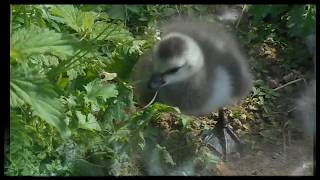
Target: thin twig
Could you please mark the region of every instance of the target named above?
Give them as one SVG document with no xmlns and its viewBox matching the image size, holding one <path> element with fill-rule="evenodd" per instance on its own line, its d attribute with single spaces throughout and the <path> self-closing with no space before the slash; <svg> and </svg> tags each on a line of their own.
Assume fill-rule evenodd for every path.
<svg viewBox="0 0 320 180">
<path fill-rule="evenodd" d="M 287 111 L 287 113 L 289 113 L 295 110 L 296 110 L 296 106 L 292 108 Z"/>
<path fill-rule="evenodd" d="M 235 27 L 237 29 L 239 25 L 243 15 L 246 8 L 246 5 L 244 5 L 242 9 L 240 17 L 238 19 L 237 23 Z"/>
<path fill-rule="evenodd" d="M 158 90 L 157 90 L 154 96 L 148 104 L 141 109 L 145 109 L 151 105 L 154 101 L 155 100 L 158 93 Z"/>
<path fill-rule="evenodd" d="M 180 12 L 178 8 L 178 5 L 175 5 L 177 11 L 180 17 Z"/>
<path fill-rule="evenodd" d="M 299 78 L 299 79 L 294 80 L 287 83 L 281 86 L 274 89 L 272 90 L 276 91 L 285 87 L 289 85 L 297 82 L 303 80 L 303 78 Z"/>
</svg>

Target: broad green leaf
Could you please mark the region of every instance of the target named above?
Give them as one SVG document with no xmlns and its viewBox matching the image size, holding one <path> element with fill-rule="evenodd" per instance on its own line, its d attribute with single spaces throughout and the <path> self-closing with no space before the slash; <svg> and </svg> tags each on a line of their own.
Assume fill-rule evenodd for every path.
<svg viewBox="0 0 320 180">
<path fill-rule="evenodd" d="M 54 90 L 54 86 L 42 75 L 35 69 L 27 69 L 19 68 L 13 67 L 15 68 L 11 68 L 10 79 L 10 107 L 19 107 L 25 104 L 30 104 L 35 114 L 43 119 L 48 123 L 56 128 L 63 137 L 66 137 L 70 135 L 70 132 L 66 125 L 64 121 L 63 106 L 61 102 L 57 98 L 57 94 Z"/>
<path fill-rule="evenodd" d="M 88 125 L 85 127 L 99 131 L 101 130 L 100 126 L 97 121 L 95 117 L 90 113 L 87 115 L 87 123 L 86 125 Z"/>
<path fill-rule="evenodd" d="M 126 52 L 122 52 L 121 50 L 121 55 L 117 54 L 112 55 L 112 56 L 111 60 L 107 63 L 107 71 L 117 73 L 118 77 L 123 80 L 125 80 L 129 79 L 133 68 L 138 58 L 138 54 L 130 54 L 127 49 Z"/>
<path fill-rule="evenodd" d="M 93 28 L 94 21 L 97 16 L 97 14 L 96 13 L 92 11 L 88 12 L 84 12 L 79 10 L 72 5 L 59 5 L 52 8 L 51 9 L 51 13 L 57 17 L 51 17 L 51 19 L 52 19 L 65 24 L 75 30 L 75 31 L 80 33 L 89 31 Z"/>
<path fill-rule="evenodd" d="M 131 88 L 124 84 L 118 84 L 117 88 L 119 93 L 117 97 L 118 98 L 113 98 L 109 100 L 109 105 L 105 112 L 104 118 L 104 123 L 105 127 L 112 127 L 113 125 L 113 121 L 111 120 L 120 121 L 125 121 L 129 119 L 131 112 L 133 112 L 134 108 L 133 101 L 133 92 Z"/>
<path fill-rule="evenodd" d="M 119 25 L 115 24 L 107 23 L 100 21 L 95 23 L 92 33 L 90 35 L 90 39 L 94 39 L 95 38 L 102 33 L 102 35 L 98 37 L 98 40 L 113 41 L 118 43 L 123 42 L 132 41 L 135 39 L 131 36 L 133 35 L 122 25 Z"/>
<path fill-rule="evenodd" d="M 96 120 L 96 118 L 90 113 L 86 116 L 81 113 L 80 111 L 76 111 L 76 115 L 79 121 L 79 128 L 81 128 L 91 130 L 95 130 L 99 131 L 101 130 L 100 126 Z"/>
<path fill-rule="evenodd" d="M 30 29 L 22 28 L 13 33 L 10 43 L 10 53 L 11 51 L 10 57 L 15 59 L 15 58 L 19 59 L 29 57 L 30 55 L 43 54 L 49 54 L 58 56 L 62 58 L 65 58 L 74 54 L 74 46 L 77 41 L 73 38 L 71 36 L 60 33 L 57 33 L 48 29 L 42 29 L 33 25 Z"/>
<path fill-rule="evenodd" d="M 159 112 L 178 112 L 179 114 L 179 109 L 178 109 L 174 107 L 163 104 L 157 102 L 153 104 L 152 107 L 153 109 Z"/>
<path fill-rule="evenodd" d="M 102 81 L 97 79 L 93 81 L 84 86 L 85 90 L 86 90 L 88 99 L 96 103 L 98 97 L 100 97 L 104 100 L 109 99 L 107 98 L 115 97 L 118 95 L 118 91 L 116 90 L 116 86 L 113 84 L 104 84 L 101 82 Z"/>
<path fill-rule="evenodd" d="M 76 66 L 72 68 L 68 70 L 67 69 L 67 74 L 69 81 L 71 81 L 75 79 L 80 75 L 84 76 L 86 74 L 85 69 L 87 67 L 87 63 L 86 62 L 82 62 L 78 61 L 74 63 L 74 66 Z"/>
</svg>

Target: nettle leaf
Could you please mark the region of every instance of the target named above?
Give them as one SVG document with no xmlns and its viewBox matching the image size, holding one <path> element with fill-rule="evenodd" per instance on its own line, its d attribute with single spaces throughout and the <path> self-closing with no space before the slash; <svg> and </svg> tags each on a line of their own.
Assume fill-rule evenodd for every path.
<svg viewBox="0 0 320 180">
<path fill-rule="evenodd" d="M 87 63 L 86 62 L 82 62 L 78 61 L 74 63 L 74 67 L 68 70 L 67 69 L 67 74 L 69 81 L 71 81 L 75 79 L 80 75 L 84 76 L 86 74 L 85 70 L 87 66 Z"/>
<path fill-rule="evenodd" d="M 118 91 L 116 90 L 116 86 L 113 84 L 104 84 L 98 79 L 95 80 L 89 83 L 85 86 L 84 87 L 87 93 L 87 98 L 93 102 L 93 103 L 97 104 L 97 98 L 100 97 L 104 100 L 109 99 L 107 98 L 115 97 L 118 95 Z"/>
<path fill-rule="evenodd" d="M 95 130 L 99 131 L 101 130 L 100 126 L 97 121 L 95 117 L 90 113 L 86 116 L 81 113 L 80 111 L 77 111 L 75 112 L 77 117 L 79 121 L 79 128 L 91 130 Z"/>
<path fill-rule="evenodd" d="M 70 27 L 77 32 L 82 32 L 89 31 L 93 28 L 94 21 L 97 16 L 96 12 L 91 11 L 89 12 L 85 12 L 81 11 L 73 6 L 74 5 L 59 5 L 52 8 L 51 9 L 52 16 L 53 15 L 57 17 L 51 17 L 51 19 L 52 19 L 65 24 Z"/>
<path fill-rule="evenodd" d="M 133 44 L 127 48 L 129 48 L 128 50 L 129 54 L 134 54 L 132 53 L 138 52 L 139 55 L 142 55 L 143 54 L 142 49 L 143 45 L 147 42 L 144 40 L 135 40 L 131 43 Z"/>
<path fill-rule="evenodd" d="M 131 113 L 134 109 L 133 100 L 133 93 L 132 89 L 125 84 L 118 84 L 117 88 L 119 92 L 117 98 L 113 98 L 109 100 L 109 105 L 105 113 L 104 118 L 104 122 L 107 124 L 105 125 L 110 127 L 112 124 L 112 120 L 121 121 L 125 121 L 129 119 Z"/>
<path fill-rule="evenodd" d="M 139 56 L 138 54 L 130 54 L 127 49 L 123 49 L 119 51 L 121 53 L 117 54 L 118 53 L 113 54 L 111 59 L 110 60 L 107 64 L 107 68 L 106 69 L 110 72 L 112 72 L 117 73 L 118 77 L 123 80 L 125 80 L 129 79 L 133 68 Z"/>
<path fill-rule="evenodd" d="M 56 56 L 48 55 L 38 54 L 40 55 L 35 55 L 30 58 L 30 61 L 35 64 L 38 64 L 42 66 L 48 66 L 46 67 L 57 66 L 59 63 L 59 61 L 57 57 Z"/>
<path fill-rule="evenodd" d="M 57 33 L 51 30 L 47 29 L 42 29 L 32 25 L 30 29 L 22 28 L 13 33 L 11 38 L 10 53 L 11 58 L 22 60 L 21 59 L 29 57 L 30 55 L 43 54 L 49 54 L 58 56 L 62 58 L 65 58 L 74 54 L 75 51 L 74 46 L 77 42 L 75 39 L 68 35 L 61 33 Z"/>
<path fill-rule="evenodd" d="M 92 33 L 90 35 L 90 39 L 94 39 L 95 38 L 102 33 L 102 35 L 98 37 L 98 40 L 113 41 L 118 43 L 123 41 L 127 42 L 128 41 L 133 41 L 134 39 L 131 33 L 122 25 L 107 23 L 100 21 L 99 21 L 95 23 Z"/>
<path fill-rule="evenodd" d="M 33 69 L 29 68 L 25 69 L 21 68 L 11 68 L 10 79 L 10 107 L 20 107 L 24 104 L 29 104 L 34 112 L 34 114 L 42 118 L 48 123 L 56 128 L 63 137 L 66 137 L 70 135 L 70 132 L 66 125 L 64 121 L 63 105 L 57 98 L 57 94 L 54 90 L 54 86 L 42 75 L 41 75 L 37 69 Z"/>
</svg>

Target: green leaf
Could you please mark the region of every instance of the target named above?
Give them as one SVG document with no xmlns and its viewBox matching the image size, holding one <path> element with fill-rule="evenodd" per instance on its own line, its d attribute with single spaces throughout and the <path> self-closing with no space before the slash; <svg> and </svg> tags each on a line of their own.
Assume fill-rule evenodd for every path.
<svg viewBox="0 0 320 180">
<path fill-rule="evenodd" d="M 12 52 L 10 55 L 11 58 L 23 59 L 25 57 L 29 57 L 30 55 L 41 54 L 49 54 L 58 56 L 62 58 L 65 58 L 74 54 L 74 46 L 77 41 L 73 38 L 71 36 L 60 33 L 57 33 L 48 29 L 42 29 L 33 25 L 30 29 L 23 28 L 18 30 L 14 32 L 11 38 L 10 52 Z"/>
<path fill-rule="evenodd" d="M 126 50 L 125 52 L 122 51 L 118 54 L 113 55 L 111 59 L 107 64 L 107 68 L 108 72 L 112 72 L 117 73 L 118 77 L 122 80 L 127 80 L 129 79 L 133 68 L 138 58 L 138 54 L 130 54 L 128 51 L 130 50 Z"/>
<path fill-rule="evenodd" d="M 130 6 L 126 6 L 128 10 L 132 12 L 137 14 L 143 10 L 143 9 L 142 5 L 128 5 Z"/>
<path fill-rule="evenodd" d="M 100 97 L 104 100 L 109 99 L 107 98 L 115 97 L 118 95 L 118 91 L 116 90 L 116 86 L 113 84 L 104 84 L 98 79 L 97 79 L 93 81 L 84 86 L 85 90 L 86 90 L 88 99 L 95 103 L 97 103 L 97 98 Z"/>
<path fill-rule="evenodd" d="M 122 41 L 132 41 L 135 39 L 131 36 L 133 35 L 122 25 L 119 25 L 115 24 L 107 23 L 100 21 L 99 21 L 95 23 L 92 33 L 90 34 L 90 38 L 93 39 L 95 38 L 102 33 L 102 35 L 98 37 L 98 40 L 111 41 L 113 41 L 119 43 Z"/>
<path fill-rule="evenodd" d="M 92 11 L 88 12 L 83 12 L 79 10 L 72 5 L 59 5 L 52 8 L 51 7 L 51 12 L 54 16 L 50 17 L 52 19 L 65 24 L 75 30 L 75 31 L 80 33 L 91 30 L 94 24 L 94 21 L 97 16 L 97 14 L 96 13 Z"/>
<path fill-rule="evenodd" d="M 125 19 L 125 14 L 126 12 L 125 5 L 111 5 L 110 10 L 109 8 L 108 13 L 112 19 L 126 20 Z"/>
<path fill-rule="evenodd" d="M 100 126 L 97 121 L 95 117 L 90 113 L 86 116 L 81 113 L 80 111 L 77 111 L 75 112 L 77 117 L 79 121 L 79 128 L 91 130 L 95 130 L 99 131 L 101 130 Z"/>
<path fill-rule="evenodd" d="M 57 98 L 57 94 L 54 90 L 54 86 L 42 75 L 38 73 L 40 72 L 36 69 L 26 68 L 28 69 L 19 68 L 13 67 L 15 68 L 11 68 L 10 79 L 10 107 L 19 107 L 25 104 L 29 104 L 33 110 L 35 115 L 39 116 L 43 119 L 48 123 L 56 128 L 63 137 L 68 137 L 70 134 L 70 132 L 66 125 L 64 121 L 63 105 Z"/>
<path fill-rule="evenodd" d="M 81 30 L 83 31 L 87 31 L 92 30 L 94 23 L 94 22 L 96 15 L 94 12 L 82 12 L 83 24 L 82 22 Z"/>
<path fill-rule="evenodd" d="M 155 149 L 159 154 L 161 159 L 163 159 L 165 163 L 170 164 L 172 166 L 176 165 L 176 164 L 173 160 L 171 155 L 170 154 L 166 149 L 166 147 L 163 147 L 158 144 L 155 147 L 157 148 Z"/>
<path fill-rule="evenodd" d="M 185 127 L 193 120 L 193 118 L 189 116 L 181 114 L 179 114 L 179 116 L 181 120 L 182 126 Z"/>
<path fill-rule="evenodd" d="M 87 66 L 85 62 L 82 62 L 78 61 L 74 63 L 74 66 L 76 66 L 71 69 L 67 70 L 67 74 L 69 81 L 71 81 L 75 79 L 80 75 L 84 76 L 86 74 L 85 69 Z"/>
<path fill-rule="evenodd" d="M 175 113 L 179 112 L 179 110 L 171 106 L 170 106 L 156 102 L 157 103 L 152 104 L 151 107 L 155 110 L 159 112 L 175 112 Z"/>
<path fill-rule="evenodd" d="M 81 176 L 103 176 L 108 175 L 104 172 L 106 171 L 103 166 L 100 166 L 89 162 L 83 159 L 77 159 L 74 163 L 72 170 L 74 175 Z"/>
<path fill-rule="evenodd" d="M 109 100 L 109 105 L 105 112 L 104 118 L 104 123 L 106 127 L 111 127 L 113 126 L 113 122 L 112 120 L 120 121 L 124 121 L 129 120 L 130 115 L 133 110 L 134 110 L 133 99 L 133 93 L 132 89 L 125 84 L 118 84 L 117 88 L 119 92 L 117 98 L 113 98 Z"/>
</svg>

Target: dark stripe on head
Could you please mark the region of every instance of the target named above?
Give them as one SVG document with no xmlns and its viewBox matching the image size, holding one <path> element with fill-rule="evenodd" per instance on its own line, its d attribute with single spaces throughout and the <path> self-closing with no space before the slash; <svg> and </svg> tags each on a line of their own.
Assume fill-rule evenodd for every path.
<svg viewBox="0 0 320 180">
<path fill-rule="evenodd" d="M 181 56 L 186 46 L 185 41 L 178 37 L 170 37 L 170 38 L 160 41 L 157 54 L 160 59 L 165 61 L 173 57 Z"/>
</svg>

